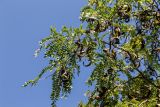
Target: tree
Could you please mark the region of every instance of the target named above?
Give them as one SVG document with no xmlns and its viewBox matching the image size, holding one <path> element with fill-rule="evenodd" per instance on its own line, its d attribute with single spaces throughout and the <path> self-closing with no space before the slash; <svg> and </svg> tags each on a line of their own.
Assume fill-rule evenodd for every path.
<svg viewBox="0 0 160 107">
<path fill-rule="evenodd" d="M 88 5 L 81 10 L 80 19 L 83 23 L 77 28 L 68 28 L 64 26 L 60 32 L 56 32 L 56 28 L 52 27 L 50 29 L 50 35 L 40 41 L 40 48 L 35 52 L 36 56 L 42 49 L 44 53 L 44 58 L 49 59 L 49 63 L 47 67 L 44 68 L 36 78 L 25 83 L 24 86 L 30 85 L 35 85 L 42 76 L 42 75 L 48 71 L 53 71 L 51 72 L 52 82 L 52 91 L 51 95 L 52 105 L 54 107 L 56 106 L 56 101 L 62 96 L 67 96 L 71 93 L 72 79 L 75 75 L 80 73 L 80 66 L 90 67 L 94 68 L 89 78 L 88 77 L 87 85 L 91 86 L 94 85 L 95 87 L 93 91 L 88 90 L 86 93 L 88 97 L 88 101 L 86 104 L 80 103 L 78 107 L 129 107 L 135 107 L 139 106 L 148 107 L 160 107 L 160 0 L 88 0 Z"/>
</svg>

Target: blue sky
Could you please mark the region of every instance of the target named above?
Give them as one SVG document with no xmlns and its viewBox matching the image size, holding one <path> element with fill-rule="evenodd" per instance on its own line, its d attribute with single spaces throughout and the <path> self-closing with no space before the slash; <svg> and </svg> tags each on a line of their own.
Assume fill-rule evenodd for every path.
<svg viewBox="0 0 160 107">
<path fill-rule="evenodd" d="M 26 81 L 35 77 L 39 72 L 47 63 L 42 57 L 34 58 L 33 54 L 38 47 L 38 41 L 50 34 L 49 33 L 51 24 L 52 25 L 56 26 L 59 31 L 63 25 L 77 27 L 80 23 L 78 18 L 80 13 L 80 9 L 88 3 L 86 1 L 78 0 L 0 0 L 0 107 L 50 107 L 50 103 L 51 83 L 50 79 L 45 80 L 41 80 L 37 86 L 33 87 L 22 88 L 21 85 Z M 74 79 L 73 90 L 71 94 L 67 100 L 61 100 L 57 102 L 58 107 L 76 107 L 80 99 L 85 100 L 83 94 L 86 88 L 85 84 L 84 84 L 89 74 L 89 70 L 83 69 L 80 77 L 75 80 Z"/>
</svg>

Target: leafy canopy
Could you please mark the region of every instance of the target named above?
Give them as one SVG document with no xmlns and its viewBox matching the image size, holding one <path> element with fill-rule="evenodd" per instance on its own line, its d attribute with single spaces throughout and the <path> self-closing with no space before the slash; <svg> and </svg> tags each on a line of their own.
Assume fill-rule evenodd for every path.
<svg viewBox="0 0 160 107">
<path fill-rule="evenodd" d="M 83 66 L 88 67 L 92 67 L 94 71 L 90 71 L 91 73 L 90 77 L 88 77 L 87 85 L 90 86 L 94 85 L 94 90 L 92 91 L 88 90 L 86 93 L 88 98 L 88 102 L 86 104 L 80 103 L 78 107 L 98 107 L 96 106 L 105 107 L 129 107 L 127 106 L 136 107 L 140 106 L 147 107 L 154 107 L 160 104 L 160 0 L 88 0 L 88 4 L 81 9 L 80 19 L 83 23 L 77 28 L 68 28 L 64 26 L 60 32 L 56 32 L 56 28 L 52 27 L 50 29 L 50 35 L 40 41 L 40 48 L 35 52 L 36 56 L 42 49 L 44 53 L 44 58 L 49 59 L 49 63 L 40 73 L 36 78 L 25 83 L 24 86 L 30 85 L 35 85 L 38 81 L 46 72 L 51 71 L 52 83 L 52 89 L 51 94 L 52 106 L 55 107 L 56 105 L 56 101 L 62 96 L 66 97 L 70 94 L 72 87 L 72 80 L 75 75 L 80 73 L 80 67 Z M 82 61 L 83 65 L 81 63 Z"/>
</svg>

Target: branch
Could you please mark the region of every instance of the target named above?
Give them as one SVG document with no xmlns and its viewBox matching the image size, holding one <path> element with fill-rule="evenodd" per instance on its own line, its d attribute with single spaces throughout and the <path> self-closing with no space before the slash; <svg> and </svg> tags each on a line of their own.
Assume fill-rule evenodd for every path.
<svg viewBox="0 0 160 107">
<path fill-rule="evenodd" d="M 149 99 L 145 100 L 141 103 L 137 106 L 139 107 L 143 107 L 141 105 L 146 102 L 149 101 L 147 100 Z"/>
<path fill-rule="evenodd" d="M 117 46 L 114 46 L 117 48 L 123 51 L 127 52 L 130 57 L 130 61 L 131 61 L 135 68 L 140 74 L 144 79 L 145 80 L 149 83 L 155 87 L 159 89 L 159 86 L 158 86 L 149 80 L 141 71 L 137 68 L 135 63 L 132 57 L 130 52 L 124 49 Z"/>
</svg>

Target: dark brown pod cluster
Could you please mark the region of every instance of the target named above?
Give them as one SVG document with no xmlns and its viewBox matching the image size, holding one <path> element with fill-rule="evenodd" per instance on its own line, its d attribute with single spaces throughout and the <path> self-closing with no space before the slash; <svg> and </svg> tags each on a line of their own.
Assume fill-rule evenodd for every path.
<svg viewBox="0 0 160 107">
<path fill-rule="evenodd" d="M 81 40 L 79 38 L 75 43 L 77 46 L 77 48 L 74 53 L 78 58 L 81 62 L 81 58 L 84 56 L 84 52 L 85 53 L 83 44 L 79 41 Z"/>
<path fill-rule="evenodd" d="M 116 59 L 116 52 L 113 50 L 110 52 L 108 48 L 104 48 L 106 49 L 103 49 L 103 52 L 108 56 L 113 59 Z"/>
<path fill-rule="evenodd" d="M 125 21 L 126 23 L 130 21 L 130 16 L 131 6 L 128 4 L 123 4 L 119 7 L 118 7 L 117 11 L 118 15 L 120 18 L 121 19 Z"/>
<path fill-rule="evenodd" d="M 109 27 L 107 26 L 110 26 L 110 21 L 108 20 L 101 19 L 97 19 L 93 17 L 90 17 L 85 20 L 90 24 L 91 27 L 87 29 L 89 30 L 86 30 L 86 33 L 90 33 L 94 31 L 95 32 L 102 32 L 107 31 L 105 30 Z"/>
<path fill-rule="evenodd" d="M 71 76 L 70 76 L 69 72 L 66 72 L 68 71 L 64 68 L 62 68 L 59 72 L 59 76 L 61 80 L 64 87 L 67 87 L 70 81 Z"/>
</svg>

